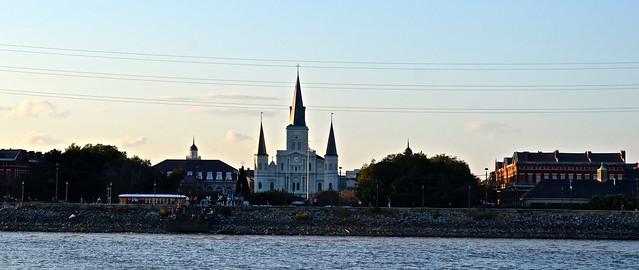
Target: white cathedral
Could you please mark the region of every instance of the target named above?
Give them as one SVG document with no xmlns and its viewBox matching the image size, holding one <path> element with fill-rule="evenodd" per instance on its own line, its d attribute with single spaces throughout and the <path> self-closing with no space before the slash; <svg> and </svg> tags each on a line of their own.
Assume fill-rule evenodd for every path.
<svg viewBox="0 0 639 270">
<path fill-rule="evenodd" d="M 254 192 L 261 192 L 275 190 L 286 191 L 307 198 L 313 193 L 325 190 L 338 190 L 338 158 L 332 122 L 331 121 L 325 157 L 317 155 L 315 150 L 311 150 L 308 145 L 308 128 L 305 121 L 305 109 L 303 102 L 298 70 L 297 77 L 290 114 L 289 124 L 286 128 L 286 150 L 277 150 L 276 161 L 269 162 L 262 124 L 260 122 L 260 132 L 257 152 L 254 159 Z"/>
</svg>

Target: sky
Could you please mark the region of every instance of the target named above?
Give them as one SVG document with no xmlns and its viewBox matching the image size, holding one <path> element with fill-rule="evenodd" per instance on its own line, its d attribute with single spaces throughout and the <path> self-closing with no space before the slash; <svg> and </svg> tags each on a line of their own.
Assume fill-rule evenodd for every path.
<svg viewBox="0 0 639 270">
<path fill-rule="evenodd" d="M 69 145 L 108 144 L 156 164 L 165 159 L 184 159 L 194 138 L 203 159 L 219 159 L 235 167 L 253 167 L 262 112 L 267 151 L 272 156 L 285 145 L 285 133 L 298 64 L 311 147 L 324 155 L 332 116 L 338 153 L 343 172 L 403 151 L 409 139 L 412 150 L 432 156 L 442 154 L 454 156 L 468 163 L 473 173 L 483 178 L 485 168 L 494 169 L 494 162 L 519 151 L 610 152 L 626 151 L 628 163 L 639 162 L 639 21 L 636 15 L 639 1 L 141 1 L 0 1 L 0 147 L 46 152 L 55 149 L 65 150 Z"/>
</svg>

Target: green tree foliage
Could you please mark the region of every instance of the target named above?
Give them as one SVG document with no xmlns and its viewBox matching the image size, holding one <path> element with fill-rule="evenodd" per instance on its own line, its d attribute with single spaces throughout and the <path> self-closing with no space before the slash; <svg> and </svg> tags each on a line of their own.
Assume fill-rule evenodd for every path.
<svg viewBox="0 0 639 270">
<path fill-rule="evenodd" d="M 245 197 L 248 197 L 251 193 L 250 186 L 249 188 L 248 180 L 246 176 L 246 172 L 243 166 L 239 169 L 238 180 L 236 184 L 235 194 L 238 195 Z"/>
<path fill-rule="evenodd" d="M 631 209 L 632 210 L 636 209 L 637 205 L 637 200 L 630 200 L 626 199 L 625 195 L 621 194 L 611 194 L 603 197 L 597 196 L 593 196 L 589 199 L 588 206 L 591 210 L 627 210 Z"/>
<path fill-rule="evenodd" d="M 314 204 L 319 206 L 334 205 L 339 205 L 340 203 L 339 193 L 335 191 L 331 190 L 325 190 L 327 191 L 322 191 L 314 193 L 312 197 L 312 200 Z"/>
<path fill-rule="evenodd" d="M 422 185 L 424 188 L 423 193 L 425 206 L 436 207 L 465 207 L 468 203 L 469 185 L 473 204 L 479 200 L 477 189 L 478 180 L 471 172 L 467 164 L 459 159 L 441 154 L 431 158 L 420 152 L 413 154 L 390 154 L 379 162 L 372 161 L 371 164 L 364 165 L 360 172 L 358 179 L 357 195 L 364 205 L 373 205 L 386 206 L 388 201 L 391 200 L 393 206 L 422 206 Z"/>
<path fill-rule="evenodd" d="M 107 186 L 112 185 L 112 201 L 117 201 L 117 195 L 125 193 L 153 193 L 153 182 L 160 180 L 159 173 L 152 168 L 148 160 L 144 160 L 136 156 L 128 158 L 125 152 L 121 152 L 114 146 L 98 144 L 94 145 L 88 144 L 82 147 L 72 143 L 64 152 L 54 149 L 44 154 L 42 161 L 37 164 L 25 181 L 30 195 L 35 199 L 48 200 L 55 196 L 55 186 L 56 172 L 58 179 L 58 199 L 64 199 L 66 190 L 66 184 L 68 180 L 68 201 L 79 201 L 80 199 L 92 201 L 100 197 L 106 202 Z"/>
</svg>

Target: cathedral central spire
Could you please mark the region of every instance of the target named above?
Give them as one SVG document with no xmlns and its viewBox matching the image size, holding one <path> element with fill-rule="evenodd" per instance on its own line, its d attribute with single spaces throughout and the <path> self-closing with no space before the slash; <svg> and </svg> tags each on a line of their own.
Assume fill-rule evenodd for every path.
<svg viewBox="0 0 639 270">
<path fill-rule="evenodd" d="M 305 121 L 305 108 L 303 105 L 301 89 L 299 75 L 299 71 L 298 69 L 297 80 L 296 82 L 292 105 L 290 108 L 290 118 L 289 125 L 296 126 L 306 126 Z"/>
</svg>

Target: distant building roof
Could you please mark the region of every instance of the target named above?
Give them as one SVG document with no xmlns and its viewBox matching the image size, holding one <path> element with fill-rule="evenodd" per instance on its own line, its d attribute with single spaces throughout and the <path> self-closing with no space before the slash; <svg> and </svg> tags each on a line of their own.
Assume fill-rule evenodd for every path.
<svg viewBox="0 0 639 270">
<path fill-rule="evenodd" d="M 218 160 L 187 160 L 167 159 L 153 166 L 154 168 L 158 168 L 162 171 L 171 171 L 178 168 L 182 168 L 187 171 L 218 172 L 237 172 L 237 170 L 231 166 L 222 161 Z"/>
<path fill-rule="evenodd" d="M 617 194 L 622 194 L 629 198 L 635 197 L 637 193 L 637 182 L 633 180 L 626 180 L 599 182 L 595 180 L 572 180 L 572 192 L 570 191 L 571 181 L 569 180 L 542 180 L 534 187 L 529 191 L 523 195 L 523 199 L 556 198 L 580 198 L 587 199 L 593 196 L 598 196 L 602 197 L 606 195 Z"/>
<path fill-rule="evenodd" d="M 563 153 L 558 151 L 550 152 L 529 152 L 526 151 L 522 152 L 514 152 L 512 159 L 506 158 L 503 160 L 506 165 L 513 163 L 525 162 L 538 163 L 558 162 L 575 163 L 625 163 L 625 151 L 621 151 L 620 153 L 593 153 L 589 151 L 582 153 Z"/>
</svg>

